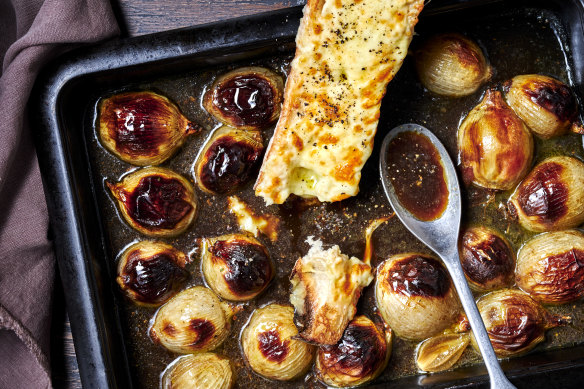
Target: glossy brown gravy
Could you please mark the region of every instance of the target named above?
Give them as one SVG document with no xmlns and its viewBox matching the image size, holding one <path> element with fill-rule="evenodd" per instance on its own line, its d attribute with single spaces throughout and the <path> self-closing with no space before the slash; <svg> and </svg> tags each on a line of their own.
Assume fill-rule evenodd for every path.
<svg viewBox="0 0 584 389">
<path fill-rule="evenodd" d="M 389 144 L 387 150 L 387 162 L 389 177 L 400 203 L 418 219 L 424 221 L 429 221 L 437 219 L 443 214 L 448 203 L 449 193 L 439 152 L 427 136 L 410 131 L 399 133 Z"/>
</svg>

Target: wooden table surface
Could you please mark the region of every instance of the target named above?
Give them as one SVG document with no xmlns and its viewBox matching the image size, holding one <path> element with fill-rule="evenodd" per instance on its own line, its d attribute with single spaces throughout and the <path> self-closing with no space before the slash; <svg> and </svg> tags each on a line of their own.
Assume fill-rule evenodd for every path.
<svg viewBox="0 0 584 389">
<path fill-rule="evenodd" d="M 184 27 L 252 14 L 303 4 L 306 0 L 157 0 L 111 0 L 121 28 L 123 36 L 136 36 Z M 82 388 L 78 371 L 75 353 L 60 280 L 57 280 L 57 289 L 55 294 L 51 344 L 51 360 L 53 379 L 53 384 L 56 389 L 77 389 Z"/>
</svg>

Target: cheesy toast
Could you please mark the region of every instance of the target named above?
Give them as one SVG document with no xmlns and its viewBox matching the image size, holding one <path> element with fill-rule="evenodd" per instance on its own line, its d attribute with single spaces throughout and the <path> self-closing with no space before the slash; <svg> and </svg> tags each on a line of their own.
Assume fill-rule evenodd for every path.
<svg viewBox="0 0 584 389">
<path fill-rule="evenodd" d="M 419 14 L 424 4 L 423 0 L 308 0 L 296 39 L 296 51 L 285 88 L 283 106 L 279 120 L 265 156 L 255 187 L 256 195 L 263 197 L 267 204 L 283 203 L 291 193 L 304 197 L 316 197 L 321 201 L 338 201 L 358 193 L 362 167 L 371 153 L 379 116 L 380 104 L 388 83 L 399 69 L 406 55 Z"/>
</svg>

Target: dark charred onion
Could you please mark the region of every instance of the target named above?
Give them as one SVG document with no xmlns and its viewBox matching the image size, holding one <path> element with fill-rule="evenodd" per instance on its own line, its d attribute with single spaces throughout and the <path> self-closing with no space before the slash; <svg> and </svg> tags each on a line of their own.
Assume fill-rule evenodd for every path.
<svg viewBox="0 0 584 389">
<path fill-rule="evenodd" d="M 497 357 L 508 357 L 522 354 L 530 350 L 545 339 L 545 330 L 567 323 L 568 318 L 555 316 L 546 311 L 541 305 L 526 294 L 518 290 L 508 289 L 502 289 L 483 296 L 476 302 Z M 473 347 L 479 350 L 473 335 L 471 339 Z"/>
<path fill-rule="evenodd" d="M 291 380 L 298 377 L 307 371 L 312 363 L 315 347 L 295 338 L 298 332 L 293 322 L 293 311 L 292 307 L 276 304 L 273 304 L 257 309 L 253 314 L 241 334 L 242 350 L 250 367 L 257 373 L 267 378 L 278 380 Z"/>
<path fill-rule="evenodd" d="M 337 387 L 352 387 L 364 384 L 376 378 L 386 367 L 392 348 L 392 330 L 379 328 L 368 318 L 364 316 L 356 316 L 347 326 L 340 341 L 334 345 L 321 346 L 318 350 L 316 360 L 316 375 L 324 384 Z"/>
<path fill-rule="evenodd" d="M 231 127 L 223 126 L 215 132 L 202 149 L 195 165 L 195 173 L 196 181 L 200 189 L 210 194 L 224 194 L 235 191 L 250 179 L 263 152 L 263 146 L 260 134 L 256 132 L 239 130 Z"/>
<path fill-rule="evenodd" d="M 522 121 L 504 101 L 499 91 L 488 90 L 480 104 L 471 110 L 460 126 L 458 133 L 458 144 L 463 178 L 466 184 L 473 184 L 487 189 L 506 190 L 513 188 L 526 174 L 531 164 L 533 153 L 533 139 L 528 129 Z"/>
<path fill-rule="evenodd" d="M 141 233 L 148 236 L 175 236 L 185 231 L 191 224 L 195 216 L 197 208 L 195 193 L 191 184 L 182 176 L 168 169 L 151 167 L 135 171 L 127 175 L 117 184 L 106 183 L 112 194 L 117 201 L 119 209 L 123 217 L 129 225 Z"/>
<path fill-rule="evenodd" d="M 546 76 L 534 74 L 516 76 L 504 85 L 507 102 L 516 113 L 536 135 L 546 139 L 563 134 L 572 126 L 573 131 L 581 133 L 582 129 L 581 124 L 577 122 L 578 104 L 574 95 L 568 85 L 556 79 Z"/>
<path fill-rule="evenodd" d="M 519 252 L 516 271 L 516 277 L 517 285 L 535 299 L 541 302 L 551 304 L 561 304 L 577 300 L 584 296 L 584 234 L 576 230 L 568 230 L 564 231 L 552 232 L 537 236 L 526 243 Z"/>
<path fill-rule="evenodd" d="M 473 93 L 486 81 L 491 77 L 492 71 L 481 49 L 475 42 L 460 34 L 454 33 L 444 33 L 432 37 L 424 42 L 419 49 L 414 52 L 414 56 L 417 73 L 423 85 L 429 90 L 437 94 L 455 97 L 465 96 Z"/>
<path fill-rule="evenodd" d="M 447 272 L 441 263 L 432 257 L 422 254 L 408 253 L 393 256 L 382 263 L 378 269 L 375 287 L 376 303 L 383 318 L 396 334 L 407 339 L 420 340 L 427 338 L 441 331 L 453 323 L 460 310 L 460 304 L 454 287 Z"/>
<path fill-rule="evenodd" d="M 228 389 L 232 388 L 235 382 L 234 371 L 231 361 L 227 358 L 218 355 L 214 353 L 199 353 L 191 355 L 182 356 L 173 361 L 165 370 L 161 377 L 161 389 Z"/>
<path fill-rule="evenodd" d="M 265 289 L 274 276 L 274 267 L 267 250 L 259 241 L 247 235 L 239 234 L 233 234 L 202 240 L 202 268 L 207 284 L 222 298 L 234 301 L 243 301 L 253 299 Z"/>
<path fill-rule="evenodd" d="M 283 82 L 282 78 L 271 70 L 260 67 L 244 67 L 229 72 L 217 78 L 213 85 L 205 94 L 203 98 L 203 105 L 207 111 L 224 124 L 246 130 L 258 130 L 266 127 L 275 122 L 279 117 L 282 100 Z"/>
<path fill-rule="evenodd" d="M 461 237 L 459 249 L 461 263 L 466 277 L 470 287 L 475 291 L 482 292 L 492 290 L 511 285 L 513 281 L 513 276 L 515 264 L 515 258 L 514 253 L 508 241 L 500 234 L 492 230 L 485 227 L 473 227 L 465 230 Z"/>
<path fill-rule="evenodd" d="M 521 225 L 528 230 L 539 232 L 559 230 L 576 227 L 584 221 L 584 163 L 572 157 L 559 156 L 545 159 L 534 168 L 515 190 L 509 201 L 508 205 L 511 216 L 518 218 Z"/>
<path fill-rule="evenodd" d="M 165 243 L 150 241 L 142 241 L 129 246 L 120 256 L 118 267 L 118 275 L 116 280 L 126 295 L 140 305 L 156 306 L 162 304 L 180 290 L 189 277 L 189 273 L 184 269 L 188 259 L 184 253 Z"/>
<path fill-rule="evenodd" d="M 176 105 L 165 97 L 152 92 L 129 92 L 115 95 L 100 101 L 98 109 L 98 115 L 99 138 L 103 146 L 123 161 L 140 166 L 160 164 L 172 156 L 184 142 L 187 136 L 196 132 L 198 127 L 185 118 Z"/>
<path fill-rule="evenodd" d="M 220 301 L 216 295 L 209 289 L 201 286 L 194 286 L 179 293 L 172 298 L 157 311 L 150 332 L 150 336 L 154 342 L 159 343 L 172 352 L 186 354 L 213 350 L 222 344 L 231 331 L 231 320 L 234 310 L 231 306 Z"/>
</svg>

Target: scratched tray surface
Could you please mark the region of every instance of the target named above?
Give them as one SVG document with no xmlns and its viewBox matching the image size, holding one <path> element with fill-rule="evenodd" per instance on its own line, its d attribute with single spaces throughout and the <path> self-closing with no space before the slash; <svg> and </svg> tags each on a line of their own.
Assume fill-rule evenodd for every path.
<svg viewBox="0 0 584 389">
<path fill-rule="evenodd" d="M 414 72 L 412 60 L 408 57 L 397 76 L 390 84 L 382 108 L 375 149 L 364 169 L 358 196 L 338 203 L 303 206 L 302 201 L 290 201 L 284 205 L 267 207 L 253 193 L 253 180 L 236 194 L 259 214 L 271 213 L 281 220 L 277 243 L 260 235 L 259 240 L 266 245 L 274 261 L 276 270 L 275 280 L 264 294 L 244 305 L 244 310 L 236 315 L 230 336 L 218 351 L 231 359 L 236 369 L 236 388 L 272 388 L 275 384 L 254 374 L 246 365 L 240 349 L 239 336 L 242 328 L 255 308 L 274 302 L 287 303 L 290 285 L 288 278 L 294 262 L 308 250 L 306 237 L 315 236 L 328 245 L 338 244 L 345 254 L 362 257 L 364 246 L 364 231 L 369 221 L 392 213 L 378 179 L 378 148 L 384 135 L 392 128 L 406 122 L 419 123 L 431 129 L 444 143 L 452 156 L 456 158 L 456 133 L 460 119 L 479 102 L 485 86 L 473 95 L 458 99 L 440 97 L 423 90 Z M 202 145 L 218 124 L 201 106 L 201 96 L 216 76 L 236 67 L 254 65 L 266 66 L 285 76 L 293 55 L 293 47 L 285 44 L 277 53 L 245 59 L 245 52 L 226 54 L 218 64 L 194 69 L 190 72 L 153 79 L 145 79 L 137 83 L 96 88 L 86 113 L 84 131 L 95 195 L 105 235 L 108 269 L 116 269 L 116 256 L 131 243 L 148 238 L 133 230 L 122 221 L 105 185 L 106 181 L 115 182 L 134 167 L 119 160 L 102 148 L 97 139 L 95 130 L 96 106 L 99 99 L 121 91 L 150 90 L 158 92 L 174 100 L 187 117 L 203 126 L 204 132 L 189 138 L 183 148 L 163 166 L 192 179 L 193 163 Z M 477 40 L 486 52 L 496 73 L 488 85 L 494 85 L 518 74 L 537 73 L 552 75 L 567 82 L 571 81 L 569 46 L 556 14 L 536 9 L 506 10 L 495 9 L 479 15 L 465 13 L 457 18 L 456 29 Z M 115 283 L 115 274 L 109 274 L 110 286 L 116 290 L 133 382 L 137 388 L 158 388 L 161 371 L 178 356 L 151 342 L 147 334 L 155 309 L 135 306 L 121 295 Z M 188 285 L 203 285 L 196 239 L 240 231 L 235 219 L 227 209 L 227 196 L 214 196 L 198 191 L 199 211 L 193 227 L 177 238 L 162 239 L 196 259 L 188 266 L 191 276 Z M 530 236 L 514 224 L 508 223 L 497 209 L 510 193 L 499 194 L 493 202 L 486 204 L 486 193 L 472 189 L 466 196 L 464 223 L 487 225 L 506 232 L 516 250 Z M 379 228 L 374 236 L 375 266 L 392 254 L 413 251 L 428 252 L 395 218 Z M 548 331 L 546 342 L 534 351 L 584 344 L 584 304 L 578 303 L 549 308 L 552 312 L 573 315 L 574 325 Z M 395 338 L 392 357 L 384 373 L 375 382 L 382 383 L 417 374 L 414 359 L 415 343 Z M 551 154 L 566 154 L 584 158 L 581 139 L 573 134 L 544 142 L 537 141 L 536 162 Z M 421 20 L 416 31 L 423 37 L 453 25 L 436 16 Z M 371 285 L 359 301 L 358 312 L 376 317 Z M 278 382 L 279 387 L 322 387 L 309 372 L 306 377 L 290 382 Z M 477 353 L 469 347 L 456 367 L 473 365 L 478 359 Z M 265 146 L 273 132 L 273 128 L 263 132 Z M 447 385 L 436 375 L 431 382 Z"/>
</svg>

